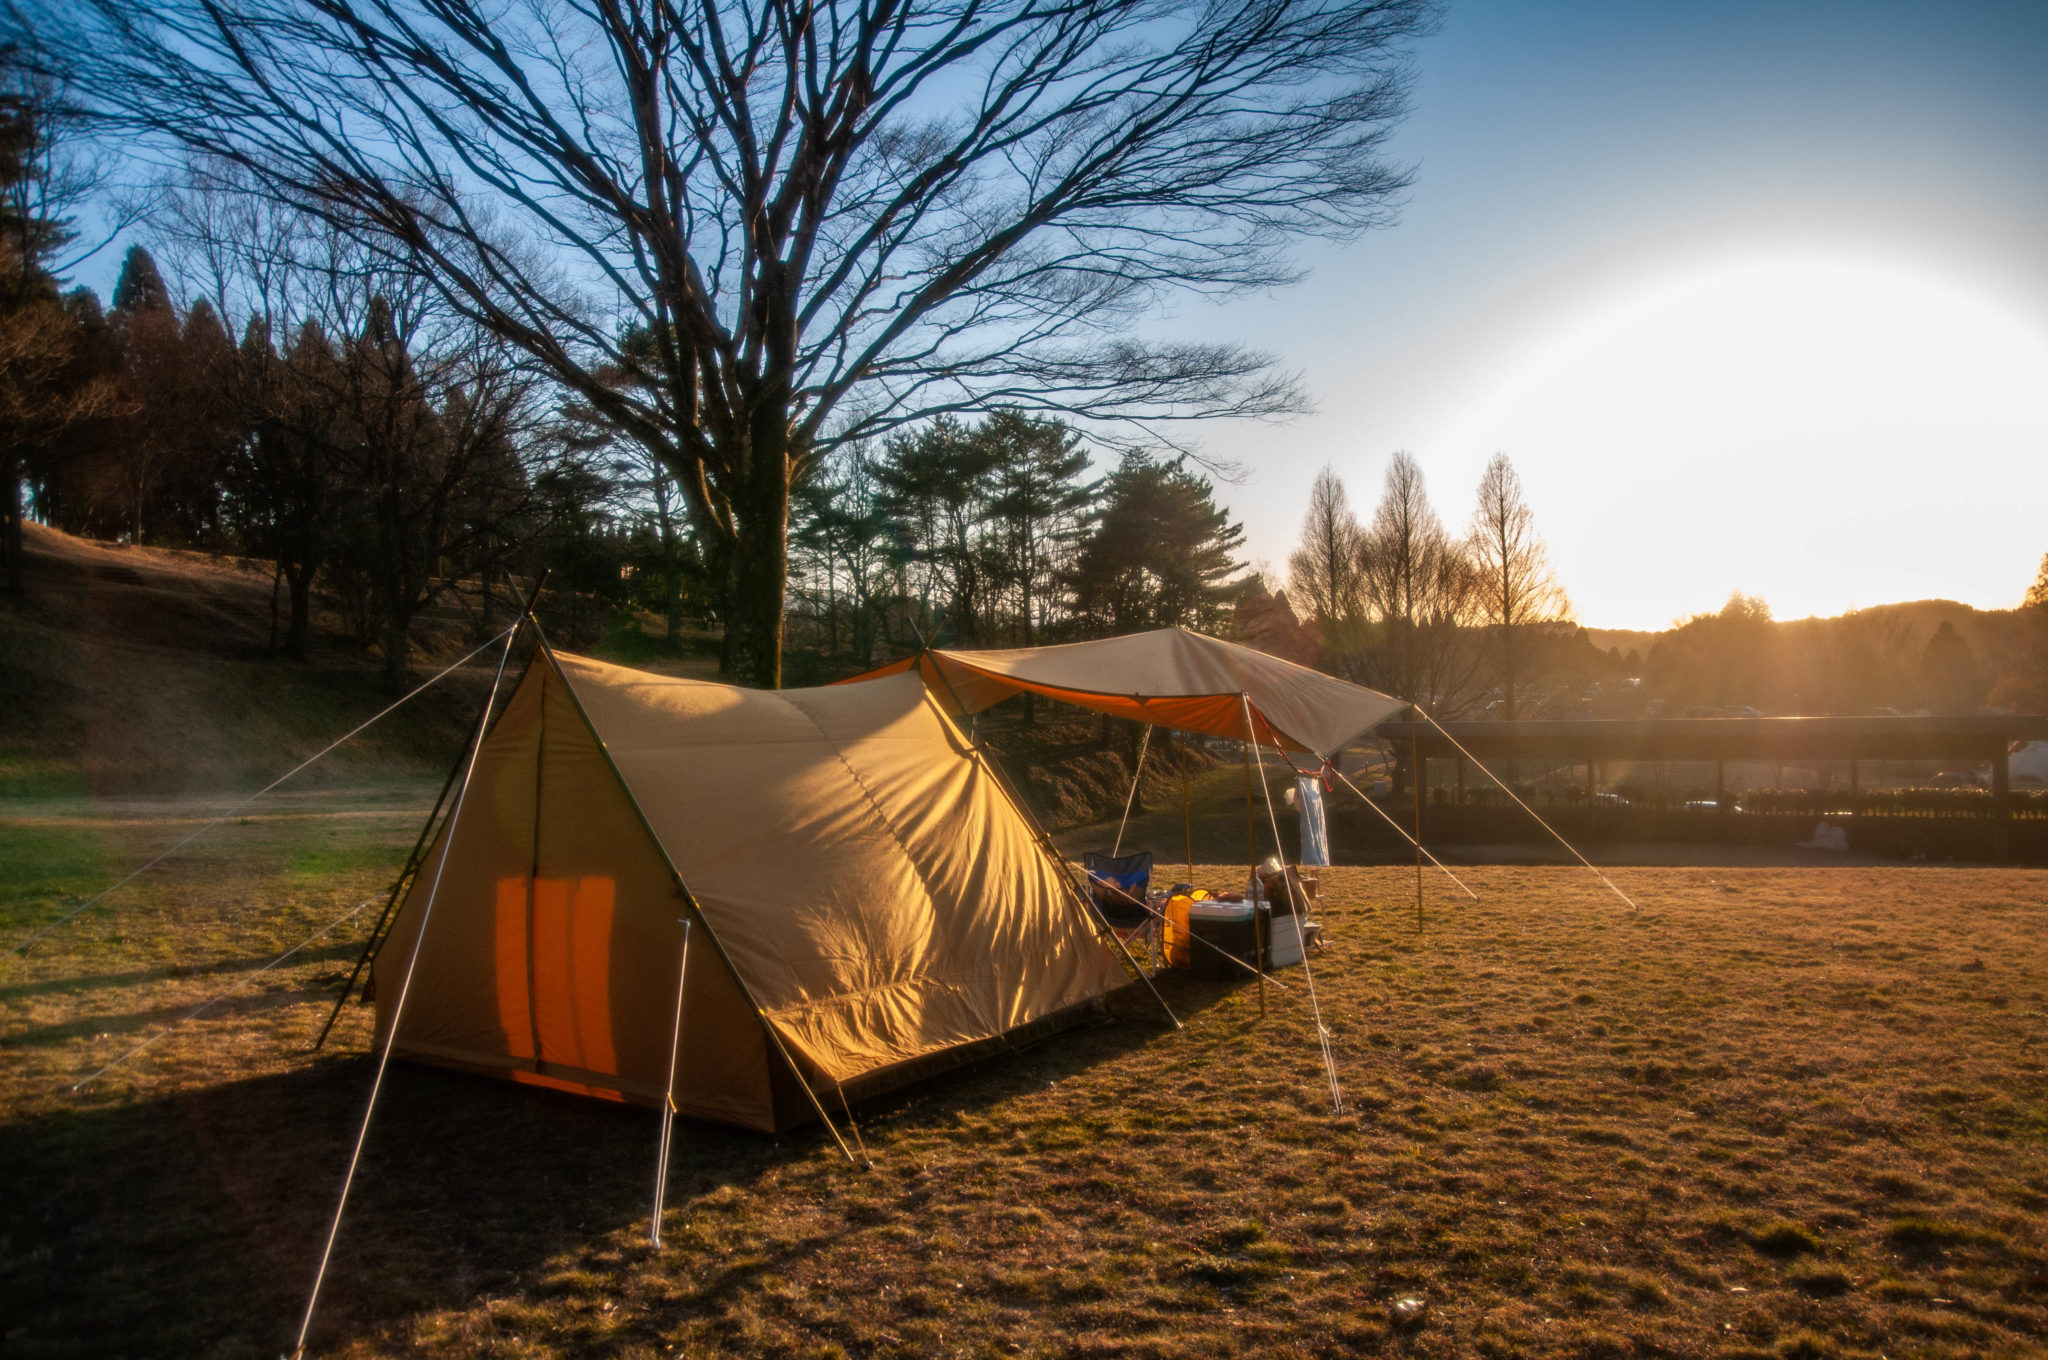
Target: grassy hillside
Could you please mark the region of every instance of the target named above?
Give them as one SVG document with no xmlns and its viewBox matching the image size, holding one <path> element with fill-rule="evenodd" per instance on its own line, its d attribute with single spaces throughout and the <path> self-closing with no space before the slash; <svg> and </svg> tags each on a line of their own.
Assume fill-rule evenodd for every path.
<svg viewBox="0 0 2048 1360">
<path fill-rule="evenodd" d="M 0 610 L 0 797 L 191 792 L 259 786 L 385 705 L 374 662 L 330 635 L 319 638 L 312 660 L 300 664 L 270 653 L 270 572 L 257 564 L 196 554 L 95 544 L 32 525 L 28 527 L 30 597 L 25 607 Z M 490 673 L 478 665 L 399 712 L 305 776 L 310 781 L 352 779 L 444 769 L 458 748 Z M 468 649 L 467 630 L 438 619 L 423 627 L 415 669 L 422 678 Z"/>
</svg>

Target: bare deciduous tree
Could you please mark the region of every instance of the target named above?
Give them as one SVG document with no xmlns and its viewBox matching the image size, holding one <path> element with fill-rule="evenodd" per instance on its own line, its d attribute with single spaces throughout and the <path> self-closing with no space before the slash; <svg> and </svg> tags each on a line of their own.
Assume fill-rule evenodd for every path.
<svg viewBox="0 0 2048 1360">
<path fill-rule="evenodd" d="M 1363 532 L 1349 505 L 1346 489 L 1331 467 L 1325 465 L 1312 486 L 1299 547 L 1289 558 L 1290 586 L 1294 600 L 1313 611 L 1328 631 L 1359 613 L 1359 550 Z"/>
<path fill-rule="evenodd" d="M 1511 722 L 1516 718 L 1517 631 L 1530 625 L 1565 620 L 1570 605 L 1549 564 L 1546 545 L 1538 533 L 1520 479 L 1506 453 L 1500 451 L 1489 461 L 1478 489 L 1477 503 L 1468 536 L 1468 551 L 1474 572 L 1476 612 L 1494 632 L 1498 641 L 1504 718 Z"/>
<path fill-rule="evenodd" d="M 724 599 L 726 676 L 777 684 L 792 482 L 837 441 L 875 436 L 936 413 L 1001 405 L 1086 419 L 1149 422 L 1296 409 L 1300 394 L 1264 355 L 1231 345 L 1134 339 L 1128 324 L 1173 294 L 1264 289 L 1293 278 L 1285 244 L 1301 234 L 1346 239 L 1385 221 L 1407 174 L 1380 157 L 1404 99 L 1407 42 L 1432 20 L 1425 0 L 592 0 L 79 0 L 51 16 L 48 35 L 81 70 L 107 128 L 237 162 L 277 196 L 347 227 L 431 278 L 449 301 L 530 356 L 676 472 Z M 601 378 L 635 362 L 620 338 L 637 330 L 657 339 L 642 384 Z"/>
<path fill-rule="evenodd" d="M 1478 673 L 1477 658 L 1466 634 L 1474 604 L 1474 572 L 1461 544 L 1448 532 L 1428 499 L 1424 475 L 1412 454 L 1396 451 L 1388 467 L 1382 497 L 1359 543 L 1359 580 L 1366 607 L 1380 632 L 1376 644 L 1366 653 L 1367 680 L 1379 688 L 1438 710 L 1450 710 L 1469 699 Z"/>
</svg>

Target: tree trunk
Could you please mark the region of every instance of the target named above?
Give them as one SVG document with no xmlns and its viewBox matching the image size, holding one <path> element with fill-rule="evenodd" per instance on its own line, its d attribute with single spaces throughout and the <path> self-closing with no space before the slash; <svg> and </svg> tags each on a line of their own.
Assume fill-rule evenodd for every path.
<svg viewBox="0 0 2048 1360">
<path fill-rule="evenodd" d="M 385 626 L 384 686 L 386 693 L 394 697 L 403 694 L 407 687 L 409 651 L 409 613 L 394 605 L 387 615 Z"/>
<path fill-rule="evenodd" d="M 284 648 L 285 657 L 297 661 L 307 660 L 310 629 L 310 596 L 314 570 L 309 566 L 294 567 L 286 562 L 284 569 L 289 605 L 289 617 Z"/>
<path fill-rule="evenodd" d="M 744 489 L 746 498 L 733 501 L 736 530 L 732 541 L 723 546 L 717 566 L 722 589 L 724 633 L 719 674 L 725 681 L 769 689 L 780 688 L 787 570 L 787 534 L 789 503 L 788 461 L 781 450 L 756 447 L 754 458 L 761 466 Z"/>
<path fill-rule="evenodd" d="M 1512 624 L 1504 626 L 1502 639 L 1503 657 L 1504 720 L 1511 722 L 1516 721 L 1516 698 Z"/>
<path fill-rule="evenodd" d="M 9 457 L 6 462 L 4 481 L 4 493 L 6 500 L 5 547 L 7 562 L 7 592 L 14 600 L 26 599 L 26 586 L 24 554 L 22 463 L 18 457 Z"/>
<path fill-rule="evenodd" d="M 665 605 L 665 639 L 672 644 L 679 642 L 683 614 L 681 594 L 681 564 L 679 558 L 679 548 L 672 533 L 664 533 L 663 568 L 663 586 Z"/>
</svg>

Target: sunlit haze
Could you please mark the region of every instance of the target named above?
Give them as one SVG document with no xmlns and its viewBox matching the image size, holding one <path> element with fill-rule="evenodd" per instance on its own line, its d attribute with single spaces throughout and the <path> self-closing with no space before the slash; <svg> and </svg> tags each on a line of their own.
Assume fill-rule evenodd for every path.
<svg viewBox="0 0 2048 1360">
<path fill-rule="evenodd" d="M 1444 520 L 1461 528 L 1486 457 L 1502 449 L 1516 462 L 1579 619 L 1593 626 L 1660 628 L 1742 591 L 1763 595 L 1779 618 L 1934 596 L 1997 609 L 2016 605 L 2048 546 L 2048 151 L 2048 6 L 1851 4 L 1682 6 L 1594 3 L 1526 5 L 1459 3 L 1419 52 L 1416 112 L 1393 148 L 1419 171 L 1399 225 L 1344 249 L 1309 252 L 1306 285 L 1218 308 L 1187 308 L 1168 324 L 1261 344 L 1302 375 L 1318 410 L 1285 426 L 1211 427 L 1204 447 L 1252 469 L 1245 484 L 1224 489 L 1256 561 L 1282 575 L 1316 470 L 1331 463 L 1364 518 L 1394 449 L 1416 454 Z"/>
<path fill-rule="evenodd" d="M 1837 613 L 1856 605 L 1939 596 L 2008 604 L 2048 547 L 2048 331 L 1988 300 L 1900 266 L 1786 257 L 1718 267 L 1619 299 L 1599 299 L 1471 404 L 1434 444 L 1445 469 L 1474 467 L 1493 449 L 1511 450 L 1549 529 L 1555 562 L 1583 618 L 1614 626 L 1663 626 L 1677 612 L 1713 608 L 1734 588 L 1765 595 L 1780 617 Z"/>
</svg>

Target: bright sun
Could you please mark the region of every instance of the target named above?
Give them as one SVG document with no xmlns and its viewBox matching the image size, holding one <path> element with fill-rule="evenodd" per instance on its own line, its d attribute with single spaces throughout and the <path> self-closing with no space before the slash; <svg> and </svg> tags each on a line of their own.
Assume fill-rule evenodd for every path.
<svg viewBox="0 0 2048 1360">
<path fill-rule="evenodd" d="M 2014 605 L 2048 546 L 2048 326 L 1926 276 L 1886 265 L 1774 258 L 1705 271 L 1584 316 L 1473 408 L 1450 444 L 1462 461 L 1504 448 L 1516 459 L 1581 619 L 1599 626 L 1664 627 L 1675 615 L 1715 607 L 1735 588 L 1764 595 L 1781 619 L 1909 598 L 1948 597 L 1991 608 Z"/>
</svg>

